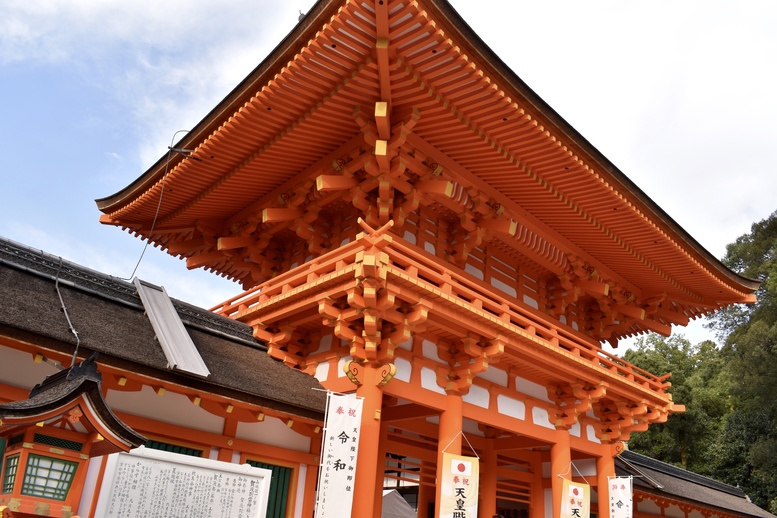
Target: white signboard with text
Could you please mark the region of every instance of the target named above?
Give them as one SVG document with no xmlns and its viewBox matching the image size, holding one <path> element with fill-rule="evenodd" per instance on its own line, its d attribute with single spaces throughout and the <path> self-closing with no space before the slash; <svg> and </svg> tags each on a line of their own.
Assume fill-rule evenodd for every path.
<svg viewBox="0 0 777 518">
<path fill-rule="evenodd" d="M 245 465 L 240 465 L 140 447 L 127 453 L 112 454 L 108 459 L 95 515 L 106 518 L 160 517 L 191 518 L 264 518 L 266 513 L 272 471 Z"/>
</svg>

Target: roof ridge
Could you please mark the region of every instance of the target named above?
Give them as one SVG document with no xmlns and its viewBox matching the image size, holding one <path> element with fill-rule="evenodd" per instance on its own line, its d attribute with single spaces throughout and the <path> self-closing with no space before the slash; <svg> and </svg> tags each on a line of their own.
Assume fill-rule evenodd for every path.
<svg viewBox="0 0 777 518">
<path fill-rule="evenodd" d="M 9 265 L 37 275 L 54 279 L 58 279 L 60 283 L 86 290 L 101 296 L 106 296 L 133 306 L 142 307 L 140 300 L 133 285 L 123 279 L 106 274 L 55 255 L 14 241 L 0 236 L 0 261 Z"/>
</svg>

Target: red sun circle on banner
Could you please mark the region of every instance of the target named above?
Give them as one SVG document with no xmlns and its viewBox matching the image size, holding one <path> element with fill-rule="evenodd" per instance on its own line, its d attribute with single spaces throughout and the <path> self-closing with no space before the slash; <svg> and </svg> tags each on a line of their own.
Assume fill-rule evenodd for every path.
<svg viewBox="0 0 777 518">
<path fill-rule="evenodd" d="M 466 471 L 466 467 L 463 463 L 459 463 L 457 466 L 457 468 L 459 472 L 463 472 Z"/>
</svg>

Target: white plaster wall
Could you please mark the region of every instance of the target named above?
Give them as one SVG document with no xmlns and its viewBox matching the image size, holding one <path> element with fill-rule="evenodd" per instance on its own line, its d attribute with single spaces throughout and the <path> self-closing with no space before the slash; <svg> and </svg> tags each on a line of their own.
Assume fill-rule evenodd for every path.
<svg viewBox="0 0 777 518">
<path fill-rule="evenodd" d="M 431 359 L 440 362 L 442 361 L 439 357 L 437 353 L 437 345 L 433 342 L 426 340 L 422 340 L 422 353 L 425 358 Z"/>
<path fill-rule="evenodd" d="M 552 429 L 556 428 L 550 423 L 548 413 L 546 409 L 538 407 L 532 407 L 532 420 L 534 424 L 547 428 Z"/>
<path fill-rule="evenodd" d="M 219 434 L 223 433 L 224 419 L 209 413 L 193 403 L 185 396 L 166 391 L 163 395 L 157 395 L 151 387 L 143 386 L 142 390 L 131 392 L 108 390 L 106 401 L 111 409 L 188 428 Z"/>
<path fill-rule="evenodd" d="M 542 385 L 530 381 L 520 377 L 516 377 L 515 384 L 515 389 L 519 392 L 550 403 L 546 388 Z"/>
<path fill-rule="evenodd" d="M 507 372 L 503 370 L 490 366 L 487 369 L 487 370 L 477 375 L 477 377 L 491 382 L 501 386 L 506 387 L 508 383 L 508 379 Z"/>
<path fill-rule="evenodd" d="M 589 441 L 594 442 L 598 444 L 602 443 L 596 435 L 596 431 L 593 425 L 587 425 L 586 428 L 587 437 Z"/>
<path fill-rule="evenodd" d="M 579 423 L 575 423 L 569 430 L 569 434 L 572 436 L 576 437 L 580 437 L 581 431 L 581 427 Z"/>
<path fill-rule="evenodd" d="M 339 359 L 338 364 L 337 374 L 338 378 L 346 376 L 344 369 L 346 363 L 352 360 L 353 358 L 349 355 L 350 356 L 346 356 Z"/>
<path fill-rule="evenodd" d="M 489 407 L 489 391 L 483 387 L 472 385 L 469 390 L 468 393 L 461 397 L 463 401 L 486 409 Z"/>
<path fill-rule="evenodd" d="M 597 473 L 596 468 L 596 459 L 579 459 L 573 461 L 574 467 L 574 476 L 595 477 Z"/>
<path fill-rule="evenodd" d="M 465 419 L 462 424 L 462 431 L 465 437 L 462 437 L 462 455 L 477 455 L 475 453 L 467 442 L 467 436 L 478 436 L 483 437 L 484 435 L 483 431 L 480 430 L 477 422 L 467 419 Z"/>
<path fill-rule="evenodd" d="M 553 518 L 552 495 L 552 489 L 545 489 L 544 494 L 544 510 L 545 518 Z"/>
<path fill-rule="evenodd" d="M 432 369 L 426 367 L 422 367 L 421 372 L 421 382 L 422 388 L 441 394 L 445 394 L 444 389 L 437 384 L 437 377 L 436 372 Z"/>
<path fill-rule="evenodd" d="M 317 365 L 316 370 L 314 376 L 320 383 L 328 379 L 329 372 L 330 368 L 330 362 L 325 362 Z"/>
<path fill-rule="evenodd" d="M 403 358 L 395 358 L 394 363 L 396 370 L 395 379 L 397 379 L 405 382 L 409 382 L 411 377 L 412 371 L 412 364 L 407 360 Z"/>
<path fill-rule="evenodd" d="M 324 352 L 330 350 L 332 346 L 333 335 L 329 334 L 324 336 L 320 339 L 318 348 L 311 354 L 315 354 L 320 352 Z"/>
<path fill-rule="evenodd" d="M 285 424 L 282 420 L 267 416 L 263 422 L 250 423 L 240 422 L 237 427 L 236 438 L 259 443 L 288 449 L 296 451 L 306 452 L 310 451 L 310 443 L 311 439 L 294 431 Z"/>
<path fill-rule="evenodd" d="M 507 416 L 522 420 L 525 420 L 526 410 L 525 404 L 523 402 L 501 394 L 497 396 L 497 409 L 499 413 Z"/>
<path fill-rule="evenodd" d="M 49 376 L 59 371 L 55 366 L 45 363 L 35 363 L 32 354 L 7 347 L 0 347 L 0 365 L 4 366 L 2 369 L 2 377 L 1 381 L 6 384 L 29 390 Z M 8 367 L 13 365 L 13 369 Z"/>
</svg>

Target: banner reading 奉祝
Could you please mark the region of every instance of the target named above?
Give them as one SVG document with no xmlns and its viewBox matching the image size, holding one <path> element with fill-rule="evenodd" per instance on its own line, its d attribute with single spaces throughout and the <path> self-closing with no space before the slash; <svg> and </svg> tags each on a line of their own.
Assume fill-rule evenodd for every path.
<svg viewBox="0 0 777 518">
<path fill-rule="evenodd" d="M 590 485 L 578 483 L 564 479 L 562 493 L 561 514 L 561 518 L 590 518 Z"/>
<path fill-rule="evenodd" d="M 477 518 L 478 487 L 479 477 L 479 459 L 475 457 L 468 457 L 443 453 L 443 471 L 441 483 L 441 501 L 440 518 Z"/>
<path fill-rule="evenodd" d="M 632 481 L 631 477 L 614 477 L 609 480 L 610 512 L 610 518 L 632 518 Z"/>
<path fill-rule="evenodd" d="M 352 394 L 347 395 L 328 393 L 326 419 L 324 432 L 315 518 L 340 518 L 351 515 L 354 494 L 353 490 L 355 479 L 363 399 Z"/>
</svg>

